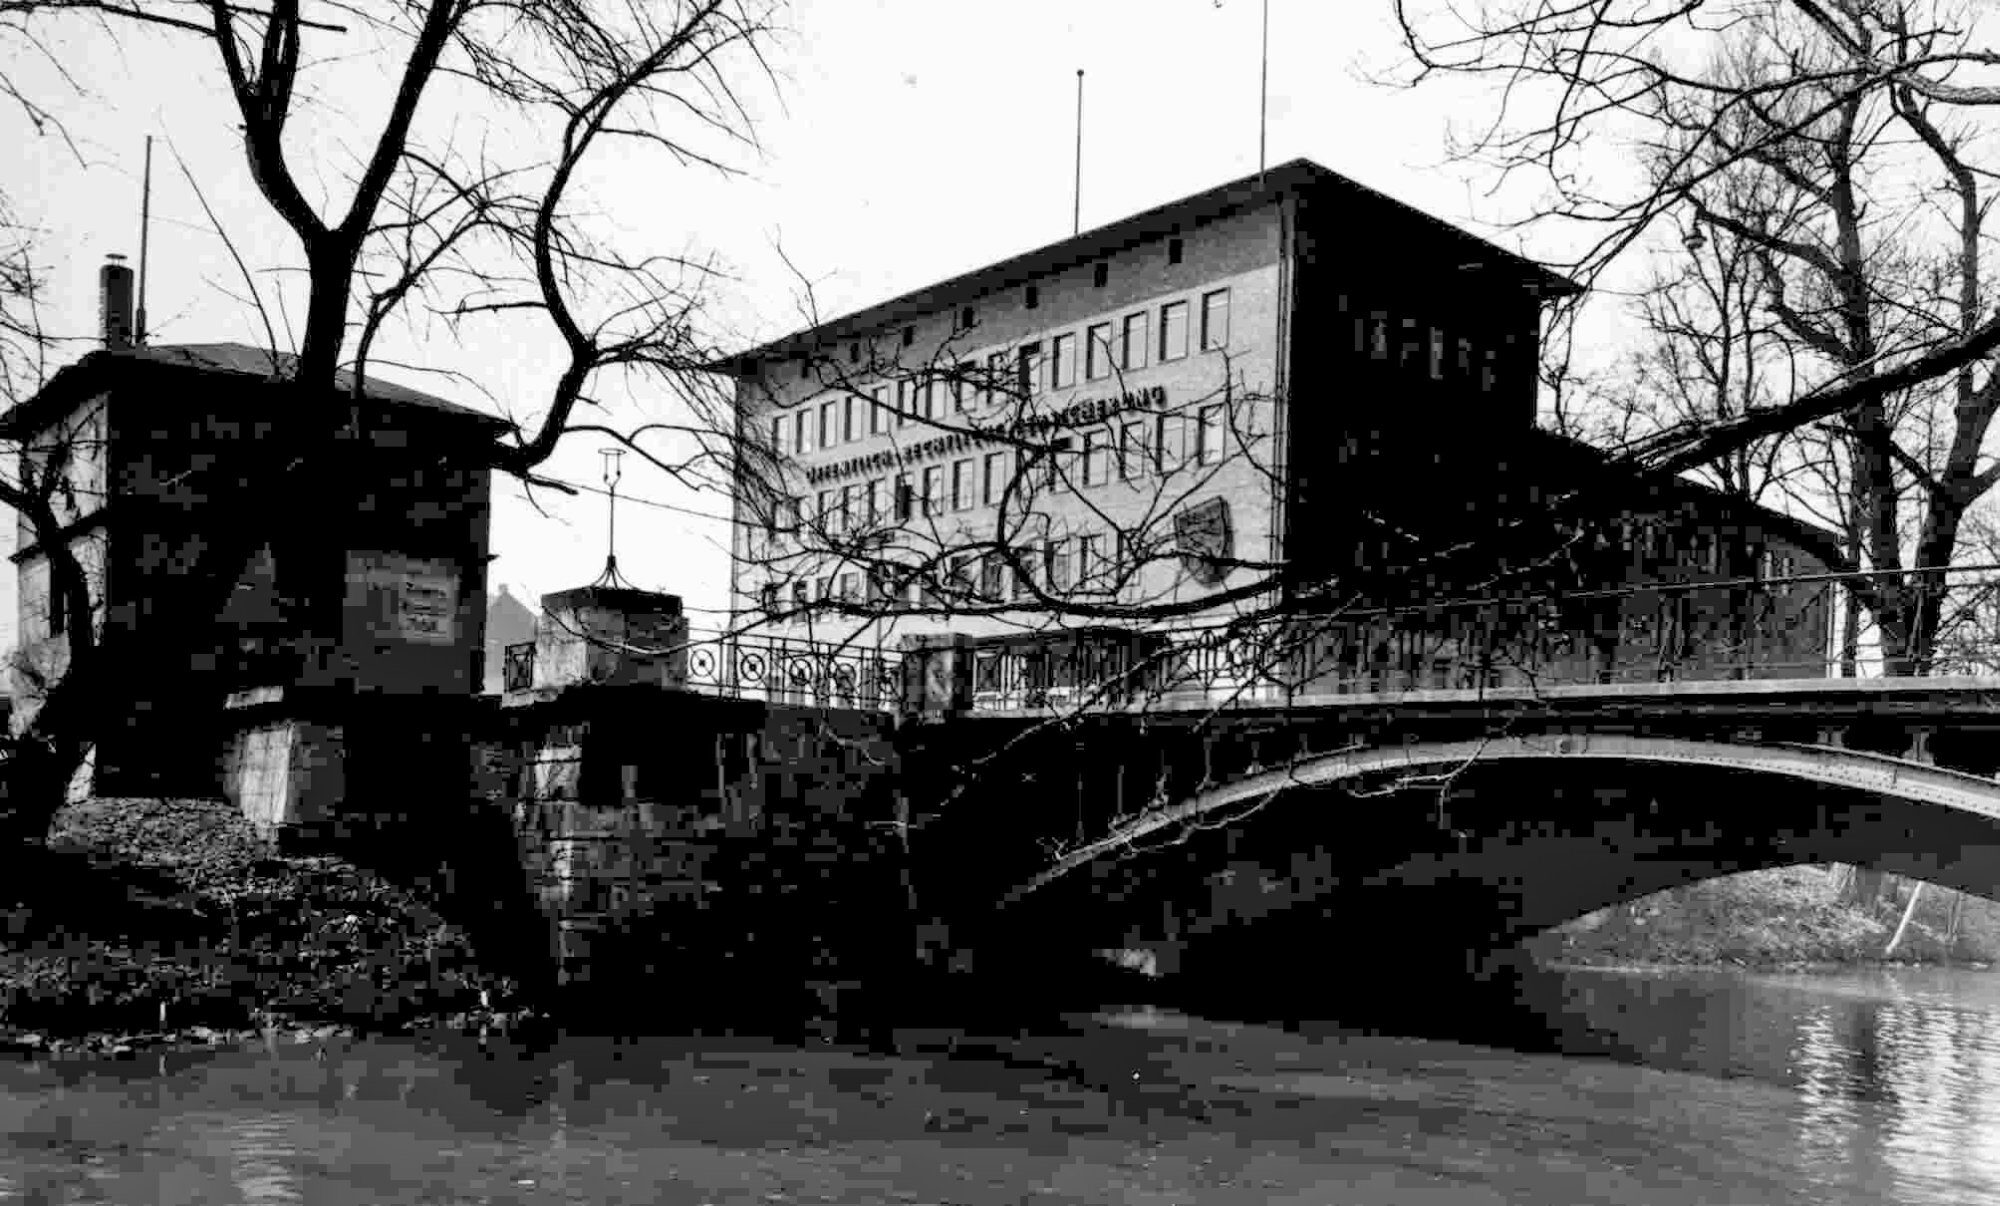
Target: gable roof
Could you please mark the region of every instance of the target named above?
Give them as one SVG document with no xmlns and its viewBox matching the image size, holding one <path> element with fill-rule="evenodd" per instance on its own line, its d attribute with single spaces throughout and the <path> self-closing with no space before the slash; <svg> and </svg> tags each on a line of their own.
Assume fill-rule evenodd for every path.
<svg viewBox="0 0 2000 1206">
<path fill-rule="evenodd" d="M 226 375 L 246 379 L 281 379 L 295 370 L 297 357 L 239 343 L 157 345 L 92 351 L 56 373 L 38 394 L 0 415 L 0 437 L 16 437 L 98 389 L 111 377 L 162 369 Z M 389 407 L 411 407 L 502 430 L 513 425 L 505 419 L 368 374 L 362 396 Z M 336 372 L 336 383 L 343 391 L 353 388 L 353 372 L 344 369 Z"/>
<path fill-rule="evenodd" d="M 740 376 L 761 360 L 810 351 L 819 345 L 878 330 L 1056 271 L 1093 260 L 1146 239 L 1178 231 L 1219 216 L 1250 209 L 1306 189 L 1317 189 L 1339 200 L 1386 213 L 1436 236 L 1439 241 L 1517 278 L 1524 289 L 1545 297 L 1579 293 L 1581 286 L 1531 260 L 1515 254 L 1425 212 L 1302 157 L 948 279 L 714 361 L 707 368 Z"/>
</svg>

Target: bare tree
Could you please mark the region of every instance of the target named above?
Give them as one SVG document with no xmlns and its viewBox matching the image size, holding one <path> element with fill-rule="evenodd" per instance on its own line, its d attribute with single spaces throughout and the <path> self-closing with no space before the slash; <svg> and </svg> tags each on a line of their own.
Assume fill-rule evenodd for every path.
<svg viewBox="0 0 2000 1206">
<path fill-rule="evenodd" d="M 1837 417 L 1848 498 L 1837 506 L 1860 531 L 1855 568 L 1879 571 L 1850 584 L 1871 618 L 1890 673 L 1925 673 L 1945 604 L 1935 569 L 1952 563 L 1962 516 L 2000 474 L 1982 449 L 2000 394 L 1993 353 L 2000 344 L 2000 322 L 1987 312 L 1978 252 L 1987 205 L 1978 125 L 2000 90 L 1960 79 L 1997 61 L 1956 5 L 1925 0 L 1763 0 L 1754 4 L 1532 3 L 1421 13 L 1396 5 L 1417 81 L 1432 75 L 1492 76 L 1505 84 L 1503 114 L 1462 150 L 1505 174 L 1539 173 L 1553 198 L 1532 217 L 1588 232 L 1574 271 L 1593 281 L 1665 220 L 1741 241 L 1760 261 L 1764 315 L 1818 365 L 1780 405 L 1678 423 L 1630 450 L 1635 460 L 1676 470 L 1712 463 L 1770 436 Z M 1598 137 L 1615 132 L 1650 147 L 1651 170 L 1635 181 L 1577 169 Z M 1891 186 L 1914 170 L 1945 179 L 1934 197 L 1913 198 Z M 1931 382 L 1949 388 L 1942 424 L 1926 418 Z"/>
<path fill-rule="evenodd" d="M 754 145 L 743 87 L 771 82 L 763 53 L 775 5 L 758 0 L 688 0 L 649 6 L 436 0 L 413 5 L 275 3 L 267 8 L 174 2 L 108 5 L 71 0 L 6 0 L 0 18 L 13 38 L 39 46 L 56 23 L 88 25 L 107 37 L 158 37 L 185 51 L 204 51 L 237 104 L 246 161 L 259 194 L 292 235 L 307 285 L 303 318 L 290 327 L 297 353 L 270 358 L 308 435 L 281 455 L 251 456 L 215 484 L 239 522 L 217 538 L 186 603 L 204 637 L 229 590 L 273 534 L 252 517 L 280 513 L 280 502 L 341 471 L 336 439 L 365 390 L 376 339 L 387 322 L 412 319 L 418 307 L 456 323 L 520 314 L 547 322 L 565 349 L 538 412 L 512 435 L 464 451 L 466 460 L 530 480 L 567 433 L 606 430 L 664 470 L 715 485 L 733 433 L 726 403 L 696 370 L 712 359 L 696 322 L 707 264 L 621 249 L 592 223 L 582 181 L 591 162 L 624 147 L 671 165 L 729 171 L 729 157 Z M 88 639 L 75 639 L 31 737 L 49 756 L 34 789 L 15 784 L 10 801 L 17 830 L 38 833 L 59 801 L 49 788 L 86 749 L 92 720 L 121 689 Z M 374 66 L 387 88 L 387 108 L 365 139 L 344 196 L 316 202 L 302 181 L 340 179 L 341 168 L 308 160 L 287 130 L 309 112 L 307 80 L 352 59 Z M 642 374 L 684 409 L 685 421 L 617 428 L 577 418 L 609 374 Z M 455 116 L 468 102 L 518 123 L 472 151 Z M 674 432 L 699 434 L 693 457 L 658 451 Z M 514 149 L 504 162 L 487 158 L 494 144 Z M 87 90 L 89 75 L 70 65 L 71 82 Z M 32 499 L 19 491 L 4 500 L 18 507 Z M 36 114 L 36 98 L 14 94 Z"/>
</svg>

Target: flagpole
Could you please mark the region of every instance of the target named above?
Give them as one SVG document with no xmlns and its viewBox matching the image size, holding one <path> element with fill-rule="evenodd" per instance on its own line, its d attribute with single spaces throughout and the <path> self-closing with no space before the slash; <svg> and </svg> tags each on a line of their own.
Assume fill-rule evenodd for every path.
<svg viewBox="0 0 2000 1206">
<path fill-rule="evenodd" d="M 1266 137 L 1268 102 L 1268 58 L 1269 0 L 1263 0 L 1262 11 L 1262 27 L 1260 64 L 1259 172 L 1260 182 L 1265 170 L 1266 156 Z"/>
<path fill-rule="evenodd" d="M 1073 218 L 1073 236 L 1080 233 L 1080 198 L 1083 122 L 1083 91 L 1084 69 L 1078 68 L 1077 73 L 1076 140 Z"/>
</svg>

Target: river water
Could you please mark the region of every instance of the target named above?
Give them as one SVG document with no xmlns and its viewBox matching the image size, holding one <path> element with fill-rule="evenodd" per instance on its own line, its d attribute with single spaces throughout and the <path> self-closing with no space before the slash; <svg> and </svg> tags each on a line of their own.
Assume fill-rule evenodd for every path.
<svg viewBox="0 0 2000 1206">
<path fill-rule="evenodd" d="M 2000 1203 L 2000 973 L 1913 970 L 1836 976 L 1565 971 L 1545 1028 L 1553 1052 L 1225 1023 L 1143 1008 L 1078 1016 L 1007 1039 L 906 1032 L 895 1055 L 750 1043 L 570 1038 L 540 1050 L 469 1041 L 374 1040 L 92 1060 L 0 1059 L 0 1203 L 396 1203 L 1399 1203 Z"/>
</svg>

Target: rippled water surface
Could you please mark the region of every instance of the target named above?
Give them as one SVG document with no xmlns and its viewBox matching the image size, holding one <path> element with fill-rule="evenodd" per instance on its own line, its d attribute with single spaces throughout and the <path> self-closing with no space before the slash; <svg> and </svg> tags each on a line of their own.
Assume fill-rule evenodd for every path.
<svg viewBox="0 0 2000 1206">
<path fill-rule="evenodd" d="M 0 1201 L 158 1203 L 698 1203 L 707 1202 L 1162 1203 L 1923 1203 L 2000 1203 L 2000 974 L 1933 972 L 1818 977 L 1569 972 L 1561 978 L 1562 1012 L 1547 1019 L 1565 1054 L 1527 1054 L 1444 1042 L 1295 1032 L 1145 1011 L 1082 1017 L 1034 1036 L 982 1039 L 911 1033 L 896 1056 L 723 1042 L 567 1040 L 546 1051 L 388 1040 L 92 1061 L 0 1061 Z"/>
</svg>

